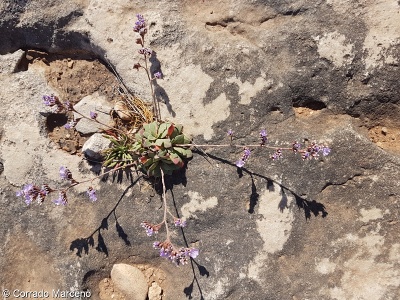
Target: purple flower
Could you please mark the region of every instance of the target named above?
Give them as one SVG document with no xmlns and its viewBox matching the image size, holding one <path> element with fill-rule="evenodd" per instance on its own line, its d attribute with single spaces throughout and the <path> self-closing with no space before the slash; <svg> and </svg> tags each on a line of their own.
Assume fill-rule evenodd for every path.
<svg viewBox="0 0 400 300">
<path fill-rule="evenodd" d="M 191 258 L 196 258 L 199 254 L 199 250 L 195 248 L 188 248 L 182 247 L 178 249 L 175 248 L 169 240 L 167 240 L 163 242 L 154 242 L 153 245 L 154 248 L 159 250 L 160 257 L 162 257 L 166 258 L 171 261 L 177 265 L 182 265 L 187 263 L 190 257 Z"/>
<path fill-rule="evenodd" d="M 43 184 L 41 188 L 40 192 L 46 195 L 47 195 L 51 192 L 53 191 L 47 184 Z"/>
<path fill-rule="evenodd" d="M 57 102 L 57 98 L 53 95 L 43 95 L 42 99 L 43 99 L 44 104 L 47 106 L 52 106 L 56 104 Z"/>
<path fill-rule="evenodd" d="M 281 158 L 282 158 L 282 151 L 281 149 L 277 149 L 274 154 L 271 155 L 271 157 L 273 160 L 277 160 Z"/>
<path fill-rule="evenodd" d="M 92 119 L 96 119 L 98 115 L 96 112 L 94 112 L 90 111 L 90 118 Z"/>
<path fill-rule="evenodd" d="M 227 135 L 231 137 L 233 136 L 234 132 L 232 129 L 230 129 L 227 131 Z"/>
<path fill-rule="evenodd" d="M 301 148 L 301 144 L 296 141 L 292 144 L 292 148 L 293 152 L 297 153 Z"/>
<path fill-rule="evenodd" d="M 320 155 L 321 152 L 324 157 L 330 154 L 331 150 L 331 149 L 325 145 L 323 146 L 316 144 L 316 142 L 312 142 L 310 146 L 309 145 L 305 151 L 304 149 L 302 156 L 303 160 L 315 158 L 313 159 L 317 159 Z"/>
<path fill-rule="evenodd" d="M 260 131 L 260 139 L 261 137 L 260 145 L 263 146 L 267 143 L 267 134 L 265 129 L 264 129 Z"/>
<path fill-rule="evenodd" d="M 52 191 L 54 191 L 47 185 L 43 185 L 41 189 L 38 187 L 32 184 L 27 184 L 23 186 L 22 190 L 18 191 L 17 190 L 16 196 L 19 197 L 24 197 L 25 199 L 25 203 L 28 205 L 32 203 L 33 201 L 37 201 L 40 204 L 44 201 L 46 196 Z"/>
<path fill-rule="evenodd" d="M 72 178 L 72 174 L 69 169 L 63 166 L 61 166 L 59 172 L 61 178 L 65 180 L 68 180 Z"/>
<path fill-rule="evenodd" d="M 152 50 L 148 48 L 142 48 L 138 50 L 138 53 L 146 56 L 151 56 L 152 52 Z"/>
<path fill-rule="evenodd" d="M 189 256 L 192 258 L 196 258 L 199 254 L 199 249 L 194 248 L 190 248 L 189 252 Z"/>
<path fill-rule="evenodd" d="M 154 72 L 154 77 L 158 79 L 161 79 L 162 77 L 162 73 L 160 72 L 156 72 L 155 74 Z"/>
<path fill-rule="evenodd" d="M 93 202 L 97 201 L 96 191 L 91 187 L 89 187 L 87 191 L 87 195 L 88 195 L 90 200 Z"/>
<path fill-rule="evenodd" d="M 243 160 L 246 161 L 249 157 L 251 153 L 251 150 L 247 148 L 245 148 L 243 152 Z"/>
<path fill-rule="evenodd" d="M 57 96 L 51 95 L 43 95 L 42 100 L 43 98 L 43 103 L 51 108 L 52 112 L 57 113 L 63 110 L 63 106 Z"/>
<path fill-rule="evenodd" d="M 143 36 L 147 31 L 145 19 L 144 19 L 143 15 L 139 14 L 137 14 L 136 17 L 137 17 L 137 21 L 135 22 L 135 26 L 133 28 L 134 32 L 138 32 L 139 34 Z"/>
<path fill-rule="evenodd" d="M 75 127 L 77 123 L 76 121 L 72 120 L 70 121 L 64 125 L 64 128 L 67 129 L 71 129 Z"/>
<path fill-rule="evenodd" d="M 143 222 L 140 224 L 146 231 L 147 236 L 152 236 L 154 234 L 158 233 L 159 227 L 147 222 Z"/>
<path fill-rule="evenodd" d="M 18 191 L 17 190 L 16 196 L 19 197 L 23 197 L 25 198 L 25 202 L 27 205 L 31 204 L 31 202 L 35 200 L 38 194 L 39 189 L 35 186 L 32 184 L 27 184 L 23 186 L 22 190 Z"/>
<path fill-rule="evenodd" d="M 174 225 L 177 227 L 185 227 L 187 224 L 188 223 L 184 220 L 180 219 L 175 219 L 174 221 Z"/>
<path fill-rule="evenodd" d="M 241 158 L 240 160 L 236 161 L 236 163 L 235 163 L 238 168 L 242 168 L 245 164 L 245 160 L 244 162 Z"/>
<path fill-rule="evenodd" d="M 64 104 L 64 108 L 69 111 L 73 111 L 73 107 L 72 103 L 71 103 L 68 101 L 67 100 Z"/>
<path fill-rule="evenodd" d="M 244 148 L 242 156 L 242 158 L 237 161 L 235 162 L 237 163 L 235 163 L 238 168 L 242 168 L 247 160 L 249 159 L 251 152 L 251 150 L 247 148 Z"/>
<path fill-rule="evenodd" d="M 264 129 L 260 131 L 260 136 L 262 137 L 266 137 L 267 135 L 266 130 Z"/>
<path fill-rule="evenodd" d="M 330 154 L 331 150 L 329 147 L 325 146 L 322 148 L 322 152 L 323 156 L 326 156 Z"/>
<path fill-rule="evenodd" d="M 302 159 L 305 160 L 311 158 L 310 153 L 311 152 L 305 151 L 302 155 Z"/>
<path fill-rule="evenodd" d="M 52 201 L 57 205 L 61 205 L 65 206 L 67 203 L 67 199 L 66 192 L 64 191 L 60 191 L 59 194 L 59 198 L 58 198 Z"/>
</svg>

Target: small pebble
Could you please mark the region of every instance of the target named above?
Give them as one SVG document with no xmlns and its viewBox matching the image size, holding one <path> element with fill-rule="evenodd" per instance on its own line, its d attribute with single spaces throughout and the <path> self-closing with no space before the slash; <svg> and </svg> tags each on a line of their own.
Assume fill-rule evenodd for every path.
<svg viewBox="0 0 400 300">
<path fill-rule="evenodd" d="M 388 132 L 388 131 L 386 127 L 382 127 L 381 131 L 385 136 Z"/>
</svg>

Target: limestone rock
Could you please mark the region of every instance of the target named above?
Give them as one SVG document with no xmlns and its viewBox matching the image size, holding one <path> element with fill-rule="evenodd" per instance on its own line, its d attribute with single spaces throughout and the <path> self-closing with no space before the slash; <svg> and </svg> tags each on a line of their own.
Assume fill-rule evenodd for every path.
<svg viewBox="0 0 400 300">
<path fill-rule="evenodd" d="M 20 50 L 15 51 L 15 52 L 0 56 L 0 74 L 6 74 L 13 73 L 17 68 L 18 63 L 20 62 L 23 57 L 26 51 Z"/>
<path fill-rule="evenodd" d="M 113 282 L 115 287 L 120 291 L 125 294 L 126 298 L 132 300 L 145 300 L 147 296 L 148 292 L 148 287 L 146 279 L 141 270 L 133 266 L 126 264 L 114 264 L 111 273 L 111 278 Z"/>
<path fill-rule="evenodd" d="M 82 148 L 82 151 L 88 159 L 99 160 L 103 157 L 101 152 L 106 149 L 109 148 L 111 143 L 109 139 L 105 138 L 102 134 L 98 133 L 95 133 L 85 142 Z"/>
<path fill-rule="evenodd" d="M 0 1 L 0 156 L 5 168 L 0 177 L 0 226 L 0 281 L 6 289 L 36 290 L 59 287 L 96 289 L 100 280 L 108 276 L 115 261 L 156 266 L 168 276 L 160 283 L 166 299 L 287 299 L 399 299 L 400 281 L 399 209 L 400 201 L 400 118 L 400 29 L 398 0 L 368 0 L 284 1 L 280 0 L 158 1 L 109 1 L 53 0 Z M 177 267 L 160 257 L 139 223 L 161 221 L 160 204 L 151 187 L 134 185 L 123 176 L 117 185 L 112 180 L 96 182 L 99 201 L 89 204 L 84 183 L 68 190 L 69 204 L 62 208 L 52 206 L 51 199 L 40 206 L 27 206 L 14 193 L 26 183 L 47 184 L 58 189 L 58 166 L 67 165 L 79 182 L 90 179 L 81 157 L 56 150 L 49 140 L 42 112 L 42 95 L 63 92 L 63 100 L 85 93 L 88 78 L 102 79 L 113 67 L 128 87 L 144 100 L 152 99 L 145 73 L 131 69 L 140 60 L 134 32 L 135 13 L 142 13 L 150 26 L 147 38 L 153 53 L 148 65 L 150 72 L 162 70 L 163 80 L 153 80 L 163 119 L 184 125 L 184 133 L 193 135 L 195 143 L 229 144 L 226 132 L 234 129 L 234 144 L 258 144 L 260 130 L 267 129 L 270 147 L 290 147 L 293 141 L 313 140 L 330 145 L 333 151 L 327 158 L 303 162 L 300 155 L 285 151 L 283 160 L 271 161 L 269 148 L 256 147 L 242 172 L 238 173 L 235 162 L 242 154 L 242 148 L 207 147 L 207 161 L 195 153 L 184 172 L 175 175 L 167 184 L 174 192 L 168 194 L 169 209 L 175 211 L 171 200 L 176 200 L 176 210 L 189 221 L 184 231 L 187 243 L 199 243 L 200 251 L 195 264 Z M 18 70 L 19 53 L 10 58 L 9 53 L 30 48 L 48 52 L 47 63 L 38 64 L 33 55 L 23 70 Z M 108 99 L 118 92 L 118 85 L 107 81 Z M 93 58 L 100 60 L 109 69 L 91 68 Z M 171 228 L 171 238 L 178 243 L 183 240 L 179 231 Z M 66 63 L 54 70 L 54 61 L 75 61 L 71 70 Z M 67 74 L 78 77 L 70 83 L 80 88 L 69 87 Z M 165 239 L 165 231 L 160 231 L 157 240 Z M 98 85 L 96 89 L 102 95 L 104 86 Z M 52 81 L 45 76 L 54 73 Z"/>
<path fill-rule="evenodd" d="M 77 131 L 83 134 L 89 134 L 97 132 L 101 130 L 109 129 L 113 122 L 110 113 L 112 109 L 112 106 L 103 95 L 102 97 L 97 91 L 93 94 L 85 97 L 75 105 L 74 104 L 74 109 L 83 115 L 90 118 L 90 112 L 94 112 L 97 113 L 97 120 L 103 124 L 100 124 L 95 121 L 90 120 L 83 118 L 78 114 L 74 113 L 74 118 L 81 118 L 78 122 L 75 127 Z"/>
<path fill-rule="evenodd" d="M 148 296 L 149 300 L 161 300 L 162 298 L 162 290 L 160 286 L 155 282 L 152 282 L 151 286 L 149 287 Z"/>
</svg>

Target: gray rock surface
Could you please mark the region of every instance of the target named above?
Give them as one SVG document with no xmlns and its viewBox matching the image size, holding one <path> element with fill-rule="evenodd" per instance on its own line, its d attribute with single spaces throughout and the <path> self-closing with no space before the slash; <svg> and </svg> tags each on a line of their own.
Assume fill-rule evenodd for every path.
<svg viewBox="0 0 400 300">
<path fill-rule="evenodd" d="M 111 142 L 101 134 L 99 133 L 95 133 L 86 141 L 82 148 L 82 152 L 84 153 L 87 158 L 100 161 L 103 158 L 102 151 L 110 147 Z"/>
<path fill-rule="evenodd" d="M 9 74 L 15 72 L 18 67 L 19 62 L 20 62 L 25 55 L 25 51 L 21 50 L 20 50 L 15 51 L 15 52 L 0 56 L 0 60 L 1 60 L 0 64 L 1 66 L 0 73 L 5 74 Z"/>
<path fill-rule="evenodd" d="M 145 300 L 147 296 L 148 292 L 148 288 L 147 281 L 144 275 L 141 270 L 133 266 L 126 264 L 119 263 L 114 265 L 111 271 L 111 278 L 113 282 L 115 287 L 125 295 L 127 299 L 136 300 Z"/>
<path fill-rule="evenodd" d="M 92 134 L 100 131 L 109 129 L 113 126 L 113 121 L 111 117 L 112 104 L 103 96 L 102 97 L 97 91 L 96 93 L 89 95 L 85 97 L 80 101 L 74 105 L 74 109 L 80 114 L 74 112 L 75 119 L 80 118 L 78 122 L 75 127 L 77 131 L 85 135 Z M 82 115 L 90 118 L 90 112 L 96 113 L 97 115 L 96 119 L 98 122 L 84 118 L 83 119 Z"/>
<path fill-rule="evenodd" d="M 399 115 L 400 5 L 397 0 L 313 1 L 238 0 L 202 1 L 73 1 L 38 0 L 34 1 L 4 1 L 0 3 L 0 70 L 7 70 L 0 74 L 0 157 L 4 165 L 0 180 L 1 229 L 0 263 L 2 288 L 26 290 L 91 290 L 93 299 L 104 299 L 99 282 L 108 277 L 115 263 L 140 264 L 154 269 L 165 299 L 323 299 L 400 299 L 399 195 L 400 155 Z M 41 96 L 45 94 L 69 93 L 70 89 L 62 89 L 46 77 L 56 52 L 64 59 L 74 56 L 73 70 L 84 61 L 88 76 L 97 59 L 114 67 L 128 86 L 145 101 L 151 99 L 144 73 L 131 69 L 139 58 L 132 29 L 136 13 L 143 13 L 150 25 L 148 40 L 154 52 L 150 67 L 153 72 L 162 71 L 164 80 L 157 80 L 156 94 L 161 100 L 162 118 L 183 124 L 196 143 L 228 143 L 226 131 L 233 128 L 237 144 L 257 143 L 259 130 L 267 128 L 270 146 L 290 146 L 293 141 L 307 139 L 327 143 L 332 147 L 331 155 L 324 159 L 305 161 L 293 154 L 284 152 L 284 160 L 271 161 L 269 149 L 255 149 L 241 173 L 233 164 L 241 155 L 241 148 L 201 148 L 209 154 L 206 160 L 197 152 L 186 169 L 167 180 L 169 205 L 189 221 L 183 238 L 180 231 L 173 231 L 175 244 L 200 247 L 200 255 L 189 265 L 177 268 L 151 248 L 155 238 L 148 237 L 139 224 L 145 220 L 157 222 L 161 219 L 160 201 L 147 182 L 131 184 L 137 178 L 113 177 L 93 184 L 99 199 L 95 204 L 87 200 L 85 183 L 68 190 L 69 204 L 65 207 L 56 207 L 49 201 L 28 207 L 14 194 L 25 183 L 48 183 L 53 187 L 64 186 L 58 175 L 59 165 L 68 166 L 79 182 L 94 176 L 81 157 L 60 151 L 48 137 Z M 49 53 L 49 57 L 18 64 L 20 49 L 40 49 Z M 83 83 L 77 87 L 84 95 L 89 82 Z M 161 240 L 166 236 L 161 231 L 155 239 Z"/>
</svg>

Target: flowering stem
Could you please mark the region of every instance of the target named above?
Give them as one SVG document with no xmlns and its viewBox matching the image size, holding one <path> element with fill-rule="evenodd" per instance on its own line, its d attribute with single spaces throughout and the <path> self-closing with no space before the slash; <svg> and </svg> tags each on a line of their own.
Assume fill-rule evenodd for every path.
<svg viewBox="0 0 400 300">
<path fill-rule="evenodd" d="M 109 173 L 117 171 L 124 168 L 130 167 L 136 164 L 132 163 L 123 166 L 112 169 L 101 174 L 93 178 L 86 180 L 74 183 L 69 186 L 65 189 L 64 190 L 66 191 L 71 188 L 79 184 L 85 183 L 90 181 L 91 182 L 96 179 L 105 175 Z"/>
<path fill-rule="evenodd" d="M 166 190 L 164 177 L 164 173 L 161 167 L 161 176 L 163 189 L 163 193 L 162 197 L 164 205 L 164 218 L 163 222 L 165 223 L 166 231 L 166 240 L 169 240 L 170 237 L 169 232 L 167 217 L 167 209 L 166 194 Z"/>
<path fill-rule="evenodd" d="M 293 148 L 276 147 L 268 146 L 264 146 L 266 145 L 261 146 L 260 144 L 249 145 L 245 145 L 227 144 L 206 144 L 202 145 L 194 144 L 177 144 L 174 146 L 183 147 L 192 147 L 190 146 L 199 147 L 241 147 L 239 148 L 248 147 L 258 147 L 271 149 L 276 150 L 280 149 L 283 150 L 293 150 Z"/>
<path fill-rule="evenodd" d="M 116 130 L 121 133 L 123 134 L 124 132 L 121 130 L 112 126 L 110 126 L 97 120 L 98 119 L 93 119 L 86 116 L 79 112 L 74 109 L 72 109 L 72 111 L 78 114 L 84 118 L 95 122 L 107 127 L 111 129 Z"/>
</svg>

